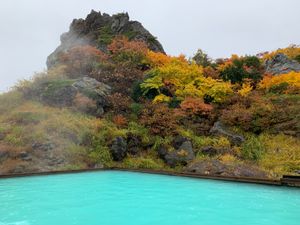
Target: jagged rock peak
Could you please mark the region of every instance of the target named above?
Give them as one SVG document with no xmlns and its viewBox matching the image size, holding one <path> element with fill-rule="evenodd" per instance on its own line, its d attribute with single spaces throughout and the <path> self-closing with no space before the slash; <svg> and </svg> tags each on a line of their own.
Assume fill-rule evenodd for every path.
<svg viewBox="0 0 300 225">
<path fill-rule="evenodd" d="M 267 60 L 265 63 L 266 71 L 267 73 L 275 75 L 288 73 L 292 71 L 299 72 L 300 72 L 300 63 L 295 60 L 292 60 L 290 59 L 285 55 L 281 53 L 280 53 L 276 55 L 271 59 Z"/>
<path fill-rule="evenodd" d="M 129 17 L 128 13 L 120 13 L 113 15 L 108 14 L 99 12 L 92 10 L 85 19 L 74 19 L 70 26 L 69 31 L 61 35 L 61 43 L 58 47 L 52 54 L 48 56 L 47 63 L 48 68 L 52 67 L 57 61 L 57 56 L 62 52 L 64 52 L 74 46 L 88 44 L 96 47 L 103 51 L 107 51 L 107 46 L 115 36 L 120 35 L 126 36 L 131 40 L 141 40 L 147 43 L 150 49 L 157 52 L 164 52 L 163 48 L 159 41 L 146 29 L 143 26 L 140 22 L 136 21 L 131 21 Z"/>
</svg>

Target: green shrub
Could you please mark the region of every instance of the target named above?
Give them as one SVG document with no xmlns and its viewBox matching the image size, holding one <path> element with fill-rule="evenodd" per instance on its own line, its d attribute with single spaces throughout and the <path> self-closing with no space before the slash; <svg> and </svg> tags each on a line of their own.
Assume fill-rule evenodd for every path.
<svg viewBox="0 0 300 225">
<path fill-rule="evenodd" d="M 159 170 L 164 168 L 164 162 L 159 159 L 153 160 L 155 159 L 149 158 L 140 157 L 138 158 L 134 158 L 126 157 L 123 162 L 123 166 L 126 168 L 143 169 L 150 169 Z"/>
<path fill-rule="evenodd" d="M 140 86 L 140 84 L 143 82 L 139 81 L 137 81 L 133 83 L 131 90 L 131 97 L 134 101 L 138 102 L 143 95 L 143 92 Z"/>
<path fill-rule="evenodd" d="M 134 115 L 139 116 L 143 108 L 143 105 L 138 103 L 133 103 L 130 105 L 130 109 L 131 111 Z"/>
<path fill-rule="evenodd" d="M 107 167 L 111 166 L 112 162 L 112 158 L 108 147 L 106 146 L 97 146 L 97 148 L 93 148 L 91 152 L 89 153 L 89 157 L 91 161 L 91 162 L 95 164 L 100 163 Z"/>
<path fill-rule="evenodd" d="M 212 62 L 212 61 L 205 52 L 200 49 L 198 49 L 196 53 L 193 57 L 192 59 L 194 60 L 197 65 L 200 65 L 204 67 L 211 66 Z"/>
<path fill-rule="evenodd" d="M 26 132 L 24 131 L 25 129 L 21 126 L 13 126 L 9 131 L 9 133 L 5 136 L 4 141 L 5 142 L 11 145 L 16 146 L 22 146 L 26 145 L 26 139 L 25 141 Z"/>
<path fill-rule="evenodd" d="M 294 58 L 294 59 L 300 63 L 300 55 L 299 55 Z"/>
<path fill-rule="evenodd" d="M 269 92 L 274 93 L 283 94 L 285 90 L 286 91 L 289 87 L 289 84 L 285 82 L 279 84 L 277 85 L 271 86 L 269 90 Z"/>
<path fill-rule="evenodd" d="M 220 72 L 220 76 L 223 80 L 228 81 L 230 80 L 233 83 L 239 83 L 243 82 L 244 79 L 251 79 L 255 81 L 259 81 L 262 77 L 261 66 L 262 68 L 261 63 L 258 57 L 254 56 L 244 56 L 246 57 L 236 58 L 232 58 L 231 60 L 231 64 L 227 64 L 224 69 L 223 68 Z"/>
<path fill-rule="evenodd" d="M 98 41 L 98 45 L 100 46 L 105 45 L 105 46 L 110 44 L 115 36 L 113 32 L 110 27 L 111 26 L 103 26 L 103 27 L 99 29 L 99 37 L 97 41 Z"/>
<path fill-rule="evenodd" d="M 243 158 L 247 160 L 250 160 L 257 161 L 261 159 L 265 151 L 265 147 L 260 139 L 261 138 L 259 138 L 255 136 L 251 136 L 247 138 L 247 140 L 242 144 L 241 153 Z"/>
<path fill-rule="evenodd" d="M 151 137 L 149 133 L 149 130 L 145 127 L 135 122 L 131 122 L 128 124 L 127 133 L 128 133 L 134 134 L 133 135 L 141 137 L 142 141 L 143 144 L 146 145 L 150 143 L 151 141 Z"/>
</svg>

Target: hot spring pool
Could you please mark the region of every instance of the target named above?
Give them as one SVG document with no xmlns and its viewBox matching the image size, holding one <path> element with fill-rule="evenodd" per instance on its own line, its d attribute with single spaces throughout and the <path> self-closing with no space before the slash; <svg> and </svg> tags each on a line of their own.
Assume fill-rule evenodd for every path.
<svg viewBox="0 0 300 225">
<path fill-rule="evenodd" d="M 300 225 L 300 189 L 228 182 L 216 181 L 137 173 L 110 171 L 95 172 L 59 175 L 0 179 L 0 225 L 11 225 L 15 224 L 22 225 Z"/>
</svg>

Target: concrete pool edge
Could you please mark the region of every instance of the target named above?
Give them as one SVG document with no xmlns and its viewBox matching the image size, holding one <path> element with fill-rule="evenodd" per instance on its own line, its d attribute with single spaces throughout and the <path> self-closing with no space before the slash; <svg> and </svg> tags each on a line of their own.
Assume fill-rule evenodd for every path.
<svg viewBox="0 0 300 225">
<path fill-rule="evenodd" d="M 161 170 L 139 169 L 132 169 L 113 167 L 111 168 L 84 169 L 76 170 L 64 170 L 41 172 L 26 173 L 10 174 L 6 174 L 0 175 L 0 179 L 22 177 L 37 176 L 50 175 L 69 174 L 86 172 L 107 171 L 120 171 L 135 172 L 151 174 L 156 174 L 172 176 L 185 177 L 204 179 L 218 180 L 225 181 L 247 183 L 267 185 L 281 186 L 296 187 L 300 188 L 300 177 L 294 176 L 288 176 L 286 175 L 279 179 L 262 178 L 246 177 L 241 177 L 214 175 L 210 175 L 193 173 L 185 172 L 177 172 Z"/>
</svg>

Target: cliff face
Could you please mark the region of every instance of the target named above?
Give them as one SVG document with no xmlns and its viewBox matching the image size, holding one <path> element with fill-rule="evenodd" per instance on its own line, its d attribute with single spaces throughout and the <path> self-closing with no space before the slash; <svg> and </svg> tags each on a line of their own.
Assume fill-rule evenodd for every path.
<svg viewBox="0 0 300 225">
<path fill-rule="evenodd" d="M 163 48 L 159 41 L 146 29 L 143 26 L 140 22 L 136 21 L 130 21 L 128 13 L 122 13 L 110 16 L 110 15 L 92 10 L 90 14 L 87 15 L 86 19 L 74 19 L 70 26 L 69 31 L 61 35 L 61 44 L 53 53 L 48 56 L 47 61 L 48 69 L 55 65 L 57 60 L 57 56 L 61 53 L 66 51 L 74 46 L 83 45 L 92 45 L 105 52 L 107 51 L 107 46 L 112 40 L 115 36 L 122 35 L 128 37 L 129 40 L 141 40 L 148 44 L 149 49 L 158 52 L 164 52 Z"/>
</svg>

